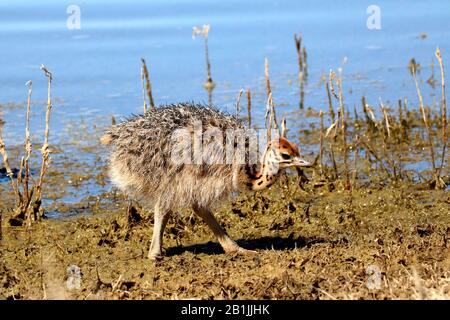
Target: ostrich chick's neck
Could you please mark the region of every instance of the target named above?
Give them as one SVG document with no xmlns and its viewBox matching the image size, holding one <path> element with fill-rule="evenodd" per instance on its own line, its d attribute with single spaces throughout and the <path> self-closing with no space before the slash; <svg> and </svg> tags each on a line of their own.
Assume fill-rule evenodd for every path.
<svg viewBox="0 0 450 320">
<path fill-rule="evenodd" d="M 252 190 L 257 191 L 262 190 L 269 187 L 277 180 L 279 173 L 278 165 L 272 161 L 267 163 L 262 163 L 259 171 L 254 174 L 247 172 L 247 175 L 249 179 L 248 187 Z"/>
</svg>

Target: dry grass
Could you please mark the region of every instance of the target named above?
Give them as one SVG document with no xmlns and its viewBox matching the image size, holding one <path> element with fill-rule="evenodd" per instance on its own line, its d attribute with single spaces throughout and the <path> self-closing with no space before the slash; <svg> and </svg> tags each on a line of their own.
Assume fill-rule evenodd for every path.
<svg viewBox="0 0 450 320">
<path fill-rule="evenodd" d="M 25 132 L 25 156 L 21 158 L 19 171 L 15 179 L 9 161 L 7 151 L 0 130 L 0 150 L 7 173 L 10 179 L 15 198 L 15 206 L 12 216 L 9 220 L 10 225 L 25 225 L 30 226 L 33 221 L 40 220 L 44 215 L 44 210 L 42 206 L 42 192 L 45 176 L 50 163 L 49 140 L 49 131 L 50 116 L 52 108 L 51 88 L 52 80 L 52 74 L 43 64 L 41 68 L 48 80 L 47 108 L 45 119 L 45 123 L 44 142 L 41 149 L 41 166 L 38 180 L 33 179 L 30 170 L 29 162 L 32 152 L 32 146 L 29 127 L 30 122 L 32 87 L 31 81 L 27 82 L 28 89 L 26 115 Z"/>
</svg>

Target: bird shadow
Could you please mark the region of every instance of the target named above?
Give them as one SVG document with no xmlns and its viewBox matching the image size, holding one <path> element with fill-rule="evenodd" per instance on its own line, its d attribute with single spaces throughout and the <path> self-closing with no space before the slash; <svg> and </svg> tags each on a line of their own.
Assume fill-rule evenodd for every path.
<svg viewBox="0 0 450 320">
<path fill-rule="evenodd" d="M 255 239 L 241 239 L 236 241 L 238 245 L 246 249 L 253 250 L 289 250 L 306 247 L 319 243 L 327 243 L 332 241 L 322 238 L 313 237 L 309 238 L 305 237 L 274 237 L 267 236 Z M 197 254 L 202 253 L 210 255 L 214 255 L 225 254 L 219 243 L 210 241 L 210 242 L 185 246 L 179 246 L 166 249 L 166 256 L 170 256 L 179 255 L 188 252 Z"/>
</svg>

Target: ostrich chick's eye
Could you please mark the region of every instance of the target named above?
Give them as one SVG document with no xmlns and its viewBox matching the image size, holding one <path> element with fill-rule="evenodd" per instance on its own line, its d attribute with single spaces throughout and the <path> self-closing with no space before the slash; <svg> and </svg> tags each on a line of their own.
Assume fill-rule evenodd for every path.
<svg viewBox="0 0 450 320">
<path fill-rule="evenodd" d="M 292 157 L 290 155 L 286 153 L 282 153 L 281 155 L 284 160 L 288 160 Z"/>
</svg>

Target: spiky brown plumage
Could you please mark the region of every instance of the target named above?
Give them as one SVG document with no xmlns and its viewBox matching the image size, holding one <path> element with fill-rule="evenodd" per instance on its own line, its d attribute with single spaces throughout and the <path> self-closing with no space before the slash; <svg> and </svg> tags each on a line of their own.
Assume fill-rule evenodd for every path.
<svg viewBox="0 0 450 320">
<path fill-rule="evenodd" d="M 268 144 L 260 167 L 248 161 L 253 157 L 258 157 L 256 149 L 251 149 L 249 137 L 252 133 L 247 130 L 242 122 L 236 117 L 202 105 L 185 103 L 173 105 L 163 106 L 139 116 L 134 116 L 122 123 L 111 127 L 100 142 L 112 146 L 110 161 L 110 175 L 114 184 L 125 193 L 146 204 L 155 205 L 155 228 L 150 255 L 154 257 L 159 256 L 161 252 L 162 233 L 170 213 L 190 206 L 207 222 L 218 238 L 225 250 L 232 251 L 242 250 L 226 234 L 220 227 L 208 209 L 235 191 L 264 189 L 274 183 L 279 173 L 279 164 L 281 169 L 290 165 L 309 165 L 299 158 L 299 152 L 296 146 L 283 138 Z M 203 160 L 208 159 L 209 163 L 187 163 L 173 162 L 171 156 L 178 138 L 175 132 L 183 130 L 191 135 L 198 134 L 200 122 L 202 133 L 213 128 L 223 133 L 230 129 L 238 137 L 246 137 L 246 148 L 243 155 L 246 162 L 238 161 L 239 153 L 232 154 L 232 162 L 224 163 L 224 154 L 217 151 L 217 145 L 203 143 L 201 155 Z M 224 148 L 227 143 L 236 144 L 236 140 L 226 135 L 222 142 Z M 285 152 L 291 159 L 281 158 L 281 152 Z"/>
</svg>

